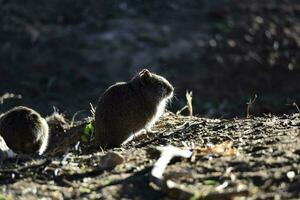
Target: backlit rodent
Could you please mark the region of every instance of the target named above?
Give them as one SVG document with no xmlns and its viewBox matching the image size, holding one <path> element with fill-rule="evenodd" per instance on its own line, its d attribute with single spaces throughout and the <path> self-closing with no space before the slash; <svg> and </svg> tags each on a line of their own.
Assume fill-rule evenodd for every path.
<svg viewBox="0 0 300 200">
<path fill-rule="evenodd" d="M 163 77 L 155 74 L 146 69 L 144 69 L 129 81 L 125 82 L 117 83 L 108 88 L 99 99 L 96 109 L 95 116 L 95 142 L 105 148 L 118 147 L 127 139 L 134 134 L 144 129 L 149 130 L 164 112 L 167 101 L 173 96 L 173 86 Z"/>
<path fill-rule="evenodd" d="M 15 152 L 15 153 L 30 154 L 36 153 L 40 155 L 43 154 L 47 147 L 49 135 L 49 130 L 48 125 L 44 118 L 41 117 L 39 113 L 38 113 L 32 109 L 23 106 L 19 106 L 12 109 L 1 115 L 0 120 L 0 134 L 6 142 L 7 146 Z"/>
</svg>

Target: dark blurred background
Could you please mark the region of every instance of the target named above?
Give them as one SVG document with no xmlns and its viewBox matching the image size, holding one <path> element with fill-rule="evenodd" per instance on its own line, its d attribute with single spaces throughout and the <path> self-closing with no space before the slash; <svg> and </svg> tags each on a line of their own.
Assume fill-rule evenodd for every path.
<svg viewBox="0 0 300 200">
<path fill-rule="evenodd" d="M 294 102 L 300 106 L 300 52 L 300 0 L 251 0 L 247 1 L 235 0 L 176 0 L 168 1 L 154 0 L 150 1 L 132 0 L 38 0 L 0 0 L 0 95 L 8 92 L 22 95 L 22 99 L 5 100 L 0 107 L 0 113 L 16 105 L 27 105 L 46 115 L 51 113 L 54 106 L 64 113 L 71 116 L 77 111 L 84 110 L 89 113 L 89 103 L 95 105 L 100 94 L 110 85 L 117 81 L 126 81 L 142 68 L 146 67 L 170 80 L 176 88 L 176 96 L 170 109 L 176 111 L 185 105 L 185 90 L 193 90 L 193 100 L 195 113 L 202 116 L 217 117 L 244 117 L 246 113 L 246 103 L 257 94 L 257 98 L 251 109 L 251 114 L 258 116 L 267 113 L 279 114 L 297 112 Z"/>
</svg>

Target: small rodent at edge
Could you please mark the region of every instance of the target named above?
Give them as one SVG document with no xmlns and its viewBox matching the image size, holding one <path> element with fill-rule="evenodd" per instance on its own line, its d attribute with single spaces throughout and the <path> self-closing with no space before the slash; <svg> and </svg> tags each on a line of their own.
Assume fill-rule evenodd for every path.
<svg viewBox="0 0 300 200">
<path fill-rule="evenodd" d="M 39 113 L 27 107 L 19 106 L 12 109 L 1 115 L 0 120 L 0 134 L 6 142 L 7 146 L 15 152 L 15 153 L 28 154 L 38 153 L 39 155 L 43 154 L 47 147 L 49 135 L 49 130 L 48 125 L 45 119 L 41 117 Z"/>
<path fill-rule="evenodd" d="M 125 82 L 117 83 L 109 87 L 99 99 L 95 113 L 95 143 L 104 148 L 111 148 L 120 146 L 122 143 L 132 135 L 144 129 L 149 131 L 154 124 L 164 112 L 167 101 L 172 98 L 174 89 L 172 85 L 163 77 L 153 73 L 146 69 L 144 69 L 129 81 Z"/>
</svg>

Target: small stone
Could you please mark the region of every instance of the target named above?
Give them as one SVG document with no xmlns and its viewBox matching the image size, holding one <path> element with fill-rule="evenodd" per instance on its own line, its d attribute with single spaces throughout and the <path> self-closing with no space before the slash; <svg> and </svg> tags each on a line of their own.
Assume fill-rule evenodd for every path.
<svg viewBox="0 0 300 200">
<path fill-rule="evenodd" d="M 286 172 L 288 173 L 286 174 L 289 179 L 292 180 L 295 176 L 295 172 L 293 171 L 288 171 L 290 172 Z"/>
<path fill-rule="evenodd" d="M 235 41 L 230 39 L 230 40 L 227 41 L 229 46 L 231 47 L 235 47 L 236 46 L 236 42 Z"/>
<path fill-rule="evenodd" d="M 263 17 L 257 16 L 256 15 L 255 20 L 258 24 L 262 24 L 264 21 L 264 19 L 262 18 Z"/>
<path fill-rule="evenodd" d="M 216 47 L 217 45 L 217 44 L 216 40 L 212 39 L 209 41 L 209 45 L 212 47 Z"/>
<path fill-rule="evenodd" d="M 101 166 L 105 169 L 111 169 L 124 162 L 124 158 L 119 154 L 114 152 L 108 152 L 106 155 L 102 156 L 100 160 L 101 164 Z"/>
</svg>

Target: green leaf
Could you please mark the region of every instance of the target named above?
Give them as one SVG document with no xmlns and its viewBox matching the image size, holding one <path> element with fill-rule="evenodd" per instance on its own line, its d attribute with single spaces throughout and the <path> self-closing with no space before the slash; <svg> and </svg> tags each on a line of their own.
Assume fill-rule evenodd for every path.
<svg viewBox="0 0 300 200">
<path fill-rule="evenodd" d="M 12 200 L 13 199 L 12 196 L 8 196 L 1 194 L 0 195 L 0 200 Z"/>
<path fill-rule="evenodd" d="M 206 185 L 216 185 L 218 182 L 216 180 L 208 179 L 209 180 L 205 180 L 203 183 Z"/>
<path fill-rule="evenodd" d="M 86 124 L 83 130 L 83 134 L 81 136 L 81 140 L 86 143 L 89 143 L 87 142 L 91 141 L 92 138 L 94 134 L 94 127 L 91 121 L 90 123 Z"/>
</svg>

